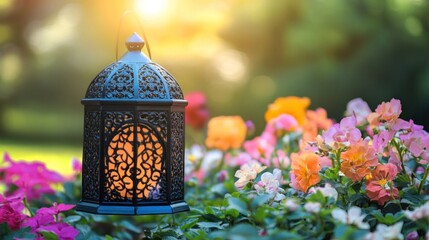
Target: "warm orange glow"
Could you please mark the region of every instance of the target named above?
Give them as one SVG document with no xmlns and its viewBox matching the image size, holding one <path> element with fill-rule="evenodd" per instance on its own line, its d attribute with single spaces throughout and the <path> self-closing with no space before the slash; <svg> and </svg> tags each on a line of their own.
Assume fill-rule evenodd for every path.
<svg viewBox="0 0 429 240">
<path fill-rule="evenodd" d="M 161 178 L 163 148 L 157 136 L 153 134 L 151 130 L 144 126 L 137 126 L 137 132 L 134 134 L 134 127 L 130 126 L 125 128 L 120 132 L 114 136 L 109 145 L 108 152 L 109 159 L 106 171 L 107 177 L 111 179 L 108 183 L 107 187 L 109 187 L 111 191 L 119 194 L 121 198 L 133 199 L 134 190 L 134 184 L 132 179 L 134 178 L 134 171 L 136 171 L 135 177 L 136 181 L 136 194 L 138 199 L 146 198 L 150 198 L 151 192 L 156 191 L 159 179 Z M 136 163 L 133 161 L 134 157 L 134 135 L 136 135 L 138 144 L 136 154 L 138 154 Z"/>
</svg>

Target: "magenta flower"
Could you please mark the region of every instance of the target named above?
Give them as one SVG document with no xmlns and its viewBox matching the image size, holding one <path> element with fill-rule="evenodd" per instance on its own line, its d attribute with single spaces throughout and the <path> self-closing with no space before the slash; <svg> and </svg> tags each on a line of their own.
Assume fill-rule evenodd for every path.
<svg viewBox="0 0 429 240">
<path fill-rule="evenodd" d="M 51 232 L 55 233 L 58 237 L 59 240 L 74 240 L 79 233 L 75 228 L 71 226 L 66 223 L 55 223 L 47 226 L 43 226 L 38 229 L 38 232 L 45 231 Z"/>
<path fill-rule="evenodd" d="M 54 202 L 52 207 L 48 208 L 40 208 L 37 212 L 37 213 L 44 214 L 53 215 L 57 215 L 61 212 L 69 211 L 75 207 L 75 205 L 69 204 L 64 204 L 62 203 L 58 204 L 55 202 Z"/>
<path fill-rule="evenodd" d="M 2 223 L 6 222 L 11 230 L 17 230 L 21 227 L 22 223 L 26 218 L 27 216 L 22 213 L 24 206 L 22 202 L 22 196 L 18 196 L 16 195 L 9 197 L 4 197 L 4 196 L 0 194 L 0 223 Z"/>
<path fill-rule="evenodd" d="M 59 173 L 47 169 L 44 163 L 36 161 L 30 163 L 22 161 L 19 162 L 13 161 L 6 152 L 4 155 L 4 160 L 9 166 L 0 168 L 0 174 L 4 174 L 3 180 L 7 186 L 15 186 L 19 189 L 16 191 L 23 193 L 25 197 L 29 200 L 34 199 L 38 199 L 43 194 L 53 194 L 54 190 L 52 189 L 51 185 L 56 183 L 60 183 L 64 181 L 64 179 Z M 12 191 L 9 188 L 8 191 Z"/>
<path fill-rule="evenodd" d="M 77 173 L 81 173 L 82 171 L 82 162 L 79 160 L 75 158 L 73 158 L 72 161 L 72 167 L 73 171 Z"/>
<path fill-rule="evenodd" d="M 360 98 L 356 98 L 352 100 L 347 104 L 346 116 L 355 116 L 357 121 L 357 125 L 362 125 L 366 123 L 366 119 L 368 115 L 372 112 L 367 103 Z"/>
</svg>

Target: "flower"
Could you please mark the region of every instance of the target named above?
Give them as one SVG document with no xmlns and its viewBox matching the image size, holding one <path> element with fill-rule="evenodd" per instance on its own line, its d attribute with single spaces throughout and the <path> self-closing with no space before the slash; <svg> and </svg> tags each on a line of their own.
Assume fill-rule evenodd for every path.
<svg viewBox="0 0 429 240">
<path fill-rule="evenodd" d="M 306 192 L 310 186 L 317 184 L 320 180 L 318 174 L 321 169 L 319 156 L 313 153 L 306 152 L 298 154 L 295 153 L 291 154 L 292 164 L 291 168 L 291 172 L 294 176 L 296 185 L 300 191 Z"/>
<path fill-rule="evenodd" d="M 269 120 L 267 124 L 267 128 L 272 130 L 273 135 L 282 136 L 284 135 L 284 132 L 287 132 L 295 130 L 298 126 L 298 123 L 294 116 L 293 116 L 289 114 L 280 114 L 280 115 L 276 117 Z"/>
<path fill-rule="evenodd" d="M 361 215 L 361 210 L 359 207 L 353 206 L 347 211 L 339 208 L 334 209 L 331 213 L 332 217 L 337 220 L 345 224 L 353 225 L 361 229 L 369 229 L 369 224 L 365 222 L 363 222 L 363 220 L 366 216 L 365 214 Z"/>
<path fill-rule="evenodd" d="M 69 204 L 65 204 L 61 203 L 59 204 L 55 202 L 54 202 L 52 207 L 48 208 L 44 207 L 45 208 L 40 208 L 37 212 L 40 214 L 53 215 L 57 215 L 61 212 L 69 211 L 75 207 L 75 205 Z"/>
<path fill-rule="evenodd" d="M 243 145 L 243 147 L 248 154 L 253 158 L 258 160 L 262 163 L 266 165 L 269 165 L 271 156 L 275 149 L 276 140 L 272 135 L 263 133 L 261 136 L 258 136 L 251 140 L 245 141 Z"/>
<path fill-rule="evenodd" d="M 75 239 L 78 234 L 79 236 L 79 231 L 78 231 L 73 227 L 69 225 L 66 223 L 55 223 L 53 224 L 48 225 L 44 226 L 41 226 L 38 230 L 38 232 L 46 231 L 55 233 L 57 236 L 59 240 L 71 240 Z"/>
<path fill-rule="evenodd" d="M 287 209 L 292 212 L 296 211 L 300 206 L 296 201 L 297 200 L 292 199 L 288 199 L 285 201 L 285 205 L 286 209 Z"/>
<path fill-rule="evenodd" d="M 360 126 L 366 123 L 366 119 L 368 115 L 372 112 L 367 103 L 360 98 L 355 98 L 348 102 L 347 106 L 346 115 L 347 116 L 355 116 L 355 117 L 357 121 L 357 125 Z"/>
<path fill-rule="evenodd" d="M 315 111 L 309 110 L 306 113 L 306 120 L 303 126 L 303 139 L 307 141 L 314 141 L 318 134 L 319 129 L 320 130 L 326 130 L 330 128 L 333 124 L 333 122 L 331 119 L 327 118 L 327 113 L 325 109 L 321 108 L 317 108 Z"/>
<path fill-rule="evenodd" d="M 321 204 L 318 202 L 307 202 L 304 206 L 304 208 L 307 212 L 315 214 L 319 213 L 321 209 Z"/>
<path fill-rule="evenodd" d="M 260 181 L 254 185 L 255 189 L 259 195 L 266 193 L 274 195 L 274 199 L 275 201 L 279 201 L 285 198 L 285 195 L 281 194 L 280 192 L 284 191 L 283 189 L 279 187 L 282 180 L 282 175 L 280 170 L 279 169 L 275 169 L 274 168 L 273 173 L 267 172 L 263 173 L 261 177 L 261 181 Z"/>
<path fill-rule="evenodd" d="M 417 231 L 413 231 L 411 232 L 407 235 L 405 239 L 408 240 L 417 240 L 419 239 L 419 235 L 418 235 Z"/>
<path fill-rule="evenodd" d="M 258 163 L 254 162 L 250 164 L 245 164 L 238 170 L 237 171 L 234 176 L 238 178 L 240 178 L 235 182 L 235 186 L 240 189 L 247 185 L 248 183 L 256 178 L 257 174 L 263 171 L 266 167 L 262 166 Z"/>
<path fill-rule="evenodd" d="M 220 116 L 211 119 L 208 124 L 207 138 L 205 142 L 208 148 L 217 148 L 221 150 L 225 151 L 232 148 L 239 148 L 243 142 L 246 136 L 246 131 L 247 127 L 244 121 L 241 117 L 237 116 Z"/>
<path fill-rule="evenodd" d="M 342 147 L 349 146 L 356 143 L 360 140 L 362 135 L 359 129 L 356 128 L 356 119 L 353 115 L 352 117 L 347 117 L 342 119 L 339 124 L 335 124 L 322 134 L 323 139 L 326 144 L 334 149 L 338 149 Z"/>
<path fill-rule="evenodd" d="M 392 180 L 397 176 L 397 170 L 396 166 L 390 163 L 385 164 L 377 166 L 375 170 L 371 173 L 372 177 L 366 187 L 366 191 L 369 198 L 374 201 L 377 201 L 379 205 L 384 205 L 384 203 L 390 200 L 394 199 L 398 197 L 398 189 L 394 187 Z"/>
<path fill-rule="evenodd" d="M 184 97 L 188 102 L 185 113 L 185 123 L 192 127 L 196 129 L 202 129 L 205 125 L 209 119 L 210 115 L 209 111 L 207 107 L 207 103 L 205 95 L 201 92 L 192 92 L 194 93 L 189 93 L 184 96 Z"/>
<path fill-rule="evenodd" d="M 338 197 L 338 193 L 335 188 L 334 188 L 328 183 L 326 183 L 324 187 L 314 187 L 309 190 L 309 193 L 317 193 L 315 192 L 319 191 L 321 192 L 323 196 L 327 197 L 332 198 L 336 201 Z"/>
<path fill-rule="evenodd" d="M 73 158 L 72 161 L 72 167 L 73 171 L 77 173 L 81 173 L 82 171 L 82 162 L 79 160 L 75 158 Z"/>
<path fill-rule="evenodd" d="M 22 213 L 24 206 L 22 202 L 23 197 L 19 195 L 15 195 L 8 197 L 4 197 L 1 193 L 0 196 L 0 223 L 7 223 L 10 229 L 13 230 L 18 230 L 21 226 L 22 222 L 26 219 L 27 216 Z"/>
<path fill-rule="evenodd" d="M 341 171 L 349 178 L 355 182 L 362 180 L 365 176 L 369 174 L 371 170 L 371 167 L 378 166 L 378 158 L 376 154 L 374 149 L 369 145 L 369 141 L 362 140 L 350 146 L 350 148 L 344 152 L 341 153 L 341 157 L 343 161 L 341 165 Z"/>
<path fill-rule="evenodd" d="M 379 105 L 377 107 L 375 111 L 376 112 L 370 113 L 367 117 L 367 119 L 370 124 L 372 128 L 376 127 L 380 124 L 380 120 L 388 123 L 391 125 L 393 125 L 399 117 L 402 111 L 401 108 L 401 103 L 399 100 L 392 98 L 390 102 L 383 102 Z"/>
<path fill-rule="evenodd" d="M 38 199 L 43 194 L 53 194 L 54 191 L 51 185 L 56 183 L 60 183 L 64 181 L 64 179 L 59 173 L 47 169 L 44 163 L 36 161 L 30 163 L 22 161 L 17 162 L 12 160 L 6 152 L 4 155 L 4 161 L 10 165 L 5 167 L 0 168 L 0 175 L 3 174 L 3 179 L 7 186 L 16 186 L 18 192 L 22 192 L 28 200 L 34 199 Z M 9 189 L 9 193 L 10 191 L 13 189 Z"/>
<path fill-rule="evenodd" d="M 419 207 L 418 207 L 412 211 L 408 210 L 405 210 L 404 213 L 406 217 L 414 221 L 420 220 L 421 219 L 425 219 L 429 217 L 429 201 L 423 205 Z"/>
<path fill-rule="evenodd" d="M 370 233 L 365 237 L 365 239 L 378 240 L 400 240 L 404 239 L 404 237 L 401 232 L 403 224 L 403 222 L 399 222 L 391 226 L 387 226 L 383 224 L 378 224 L 376 228 L 376 232 Z"/>
<path fill-rule="evenodd" d="M 272 119 L 277 117 L 282 114 L 288 114 L 293 116 L 297 120 L 299 125 L 301 126 L 305 123 L 305 118 L 306 110 L 310 104 L 310 99 L 306 97 L 288 96 L 290 97 L 277 98 L 273 103 L 268 106 L 268 109 L 265 114 L 265 119 L 268 123 Z"/>
</svg>

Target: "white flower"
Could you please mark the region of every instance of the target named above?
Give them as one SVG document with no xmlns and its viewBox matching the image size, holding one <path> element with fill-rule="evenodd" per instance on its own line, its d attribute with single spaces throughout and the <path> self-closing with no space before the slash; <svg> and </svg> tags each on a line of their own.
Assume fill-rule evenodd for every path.
<svg viewBox="0 0 429 240">
<path fill-rule="evenodd" d="M 285 202 L 285 206 L 287 210 L 288 208 L 288 210 L 293 212 L 297 210 L 299 207 L 299 205 L 295 200 L 291 199 L 287 199 Z"/>
<path fill-rule="evenodd" d="M 376 232 L 370 233 L 365 237 L 365 239 L 376 240 L 402 240 L 405 238 L 404 237 L 401 233 L 403 222 L 399 222 L 391 226 L 387 226 L 383 224 L 378 224 L 376 228 Z"/>
<path fill-rule="evenodd" d="M 408 210 L 404 211 L 406 217 L 414 221 L 421 219 L 426 218 L 429 216 L 429 201 L 423 205 L 415 209 L 413 210 L 415 211 L 410 211 Z"/>
<path fill-rule="evenodd" d="M 256 178 L 257 174 L 264 170 L 267 166 L 261 166 L 258 162 L 254 162 L 250 164 L 246 164 L 242 165 L 240 169 L 236 172 L 234 176 L 238 178 L 240 178 L 235 182 L 235 186 L 238 188 L 242 188 L 248 183 Z"/>
<path fill-rule="evenodd" d="M 219 166 L 219 165 L 223 158 L 223 152 L 220 150 L 209 150 L 204 156 L 202 160 L 201 169 L 204 171 L 202 172 L 207 172 Z"/>
<path fill-rule="evenodd" d="M 353 225 L 361 229 L 369 229 L 369 224 L 364 222 L 363 221 L 366 215 L 361 215 L 361 210 L 359 207 L 353 206 L 347 212 L 339 208 L 334 209 L 331 213 L 332 217 L 337 220 L 341 222 L 346 224 Z"/>
<path fill-rule="evenodd" d="M 274 199 L 275 201 L 279 201 L 285 198 L 285 195 L 278 193 L 284 191 L 283 189 L 279 187 L 282 176 L 281 171 L 278 169 L 274 169 L 272 173 L 267 172 L 262 174 L 261 179 L 254 187 L 255 187 L 255 189 L 259 195 L 266 193 L 274 195 Z"/>
<path fill-rule="evenodd" d="M 328 183 L 326 183 L 324 187 L 319 187 L 311 188 L 309 192 L 310 193 L 314 193 L 318 191 L 320 191 L 321 192 L 323 196 L 332 198 L 336 201 L 338 197 L 338 193 L 335 188 L 334 188 Z"/>
<path fill-rule="evenodd" d="M 196 165 L 200 162 L 204 155 L 205 150 L 204 147 L 200 146 L 201 145 L 193 144 L 189 149 L 185 149 L 185 175 L 187 176 L 191 174 L 195 169 Z"/>
<path fill-rule="evenodd" d="M 304 208 L 307 212 L 315 214 L 319 213 L 321 208 L 321 204 L 318 202 L 307 202 L 304 206 Z"/>
</svg>

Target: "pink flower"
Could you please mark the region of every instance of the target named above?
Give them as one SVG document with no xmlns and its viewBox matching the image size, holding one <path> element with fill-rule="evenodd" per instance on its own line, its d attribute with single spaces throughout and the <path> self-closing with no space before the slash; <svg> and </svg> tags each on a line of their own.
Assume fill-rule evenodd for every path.
<svg viewBox="0 0 429 240">
<path fill-rule="evenodd" d="M 385 151 L 388 146 L 390 141 L 394 138 L 395 132 L 391 131 L 384 130 L 379 133 L 373 136 L 373 141 L 372 145 L 376 152 L 382 155 Z"/>
<path fill-rule="evenodd" d="M 36 233 L 36 232 L 40 227 L 44 226 L 49 225 L 55 222 L 54 216 L 46 214 L 44 214 L 36 213 L 36 215 L 30 218 L 27 218 L 25 222 L 24 222 L 22 226 L 25 227 L 30 227 L 32 233 Z"/>
<path fill-rule="evenodd" d="M 13 161 L 6 152 L 4 155 L 4 161 L 9 164 L 9 166 L 0 168 L 0 174 L 4 174 L 4 180 L 7 186 L 15 186 L 18 188 L 17 192 L 22 192 L 28 200 L 34 199 L 38 199 L 43 194 L 53 194 L 54 190 L 52 189 L 51 185 L 56 183 L 60 183 L 64 181 L 64 179 L 59 173 L 47 169 L 44 163 L 36 161 L 30 163 L 21 161 L 17 162 Z"/>
<path fill-rule="evenodd" d="M 228 178 L 228 172 L 226 170 L 222 170 L 217 174 L 217 178 L 218 182 L 222 183 L 223 182 L 227 180 Z"/>
<path fill-rule="evenodd" d="M 245 164 L 250 163 L 254 161 L 255 161 L 250 155 L 249 153 L 245 152 L 239 152 L 237 156 L 226 158 L 226 163 L 231 166 L 241 166 Z"/>
<path fill-rule="evenodd" d="M 398 172 L 396 166 L 390 163 L 386 164 L 377 166 L 375 170 L 372 173 L 372 177 L 369 181 L 366 187 L 366 191 L 369 198 L 374 201 L 377 201 L 379 205 L 384 205 L 387 201 L 398 198 L 398 189 L 393 186 L 393 180 L 396 176 Z"/>
<path fill-rule="evenodd" d="M 209 111 L 207 107 L 206 99 L 205 95 L 201 92 L 195 92 L 187 94 L 184 98 L 188 101 L 188 103 L 185 113 L 185 123 L 192 127 L 196 129 L 202 129 L 208 121 L 210 117 L 210 115 Z"/>
<path fill-rule="evenodd" d="M 298 122 L 297 121 L 292 115 L 286 114 L 282 114 L 268 121 L 267 125 L 272 126 L 272 127 L 275 132 L 273 132 L 274 134 L 277 133 L 286 131 L 287 132 L 295 130 L 298 126 Z M 284 135 L 282 134 L 277 134 L 280 135 Z"/>
<path fill-rule="evenodd" d="M 276 140 L 272 135 L 265 133 L 262 134 L 262 135 L 254 138 L 254 139 L 244 142 L 243 146 L 246 152 L 253 158 L 258 160 L 262 163 L 266 165 L 269 165 L 270 159 L 273 152 L 275 148 Z"/>
<path fill-rule="evenodd" d="M 291 163 L 291 162 L 289 158 L 283 150 L 277 150 L 275 155 L 272 159 L 272 164 L 270 164 L 270 166 L 272 165 L 276 168 L 284 169 L 288 167 Z"/>
<path fill-rule="evenodd" d="M 357 125 L 361 126 L 361 125 L 365 124 L 367 116 L 372 112 L 367 103 L 360 98 L 356 98 L 352 100 L 347 104 L 346 116 L 355 116 L 357 121 Z"/>
<path fill-rule="evenodd" d="M 356 128 L 357 121 L 355 117 L 347 117 L 342 119 L 340 123 L 335 124 L 331 127 L 324 133 L 322 137 L 326 144 L 335 149 L 336 149 L 356 143 L 361 139 L 361 134 L 360 130 Z"/>
<path fill-rule="evenodd" d="M 6 222 L 11 230 L 17 230 L 21 227 L 22 223 L 26 218 L 27 216 L 22 213 L 24 206 L 22 202 L 22 196 L 18 196 L 4 197 L 4 196 L 0 194 L 0 223 L 2 223 Z"/>
<path fill-rule="evenodd" d="M 385 122 L 386 122 L 390 125 L 394 125 L 395 123 L 402 111 L 401 108 L 401 104 L 399 100 L 392 98 L 390 102 L 383 102 L 376 108 L 375 112 L 371 113 L 367 116 L 367 119 L 370 124 L 371 128 L 377 127 L 380 123 L 380 121 Z"/>
<path fill-rule="evenodd" d="M 44 214 L 53 215 L 57 215 L 61 212 L 69 211 L 75 207 L 75 205 L 69 204 L 64 204 L 62 203 L 58 204 L 55 202 L 54 202 L 52 207 L 48 208 L 40 208 L 37 212 L 37 213 Z"/>
<path fill-rule="evenodd" d="M 59 240 L 74 240 L 79 233 L 75 228 L 71 226 L 66 223 L 55 223 L 48 226 L 43 226 L 38 229 L 38 232 L 45 231 L 51 232 L 55 233 L 58 237 Z"/>
<path fill-rule="evenodd" d="M 75 158 L 73 158 L 72 161 L 72 167 L 73 171 L 77 173 L 81 173 L 82 171 L 82 162 L 79 160 Z"/>
</svg>

